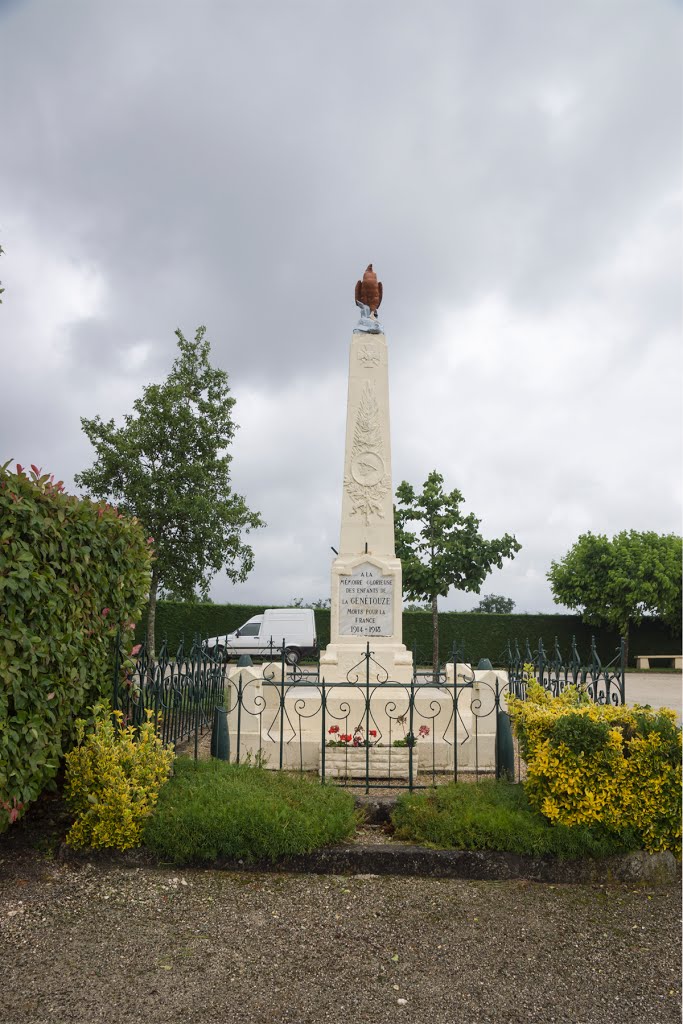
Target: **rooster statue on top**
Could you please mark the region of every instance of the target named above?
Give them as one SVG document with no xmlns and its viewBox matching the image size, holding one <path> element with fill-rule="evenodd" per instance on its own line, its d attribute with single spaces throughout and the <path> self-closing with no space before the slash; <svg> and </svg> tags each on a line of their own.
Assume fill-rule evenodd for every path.
<svg viewBox="0 0 683 1024">
<path fill-rule="evenodd" d="M 369 264 L 361 279 L 357 282 L 355 290 L 355 301 L 361 312 L 361 318 L 354 329 L 354 333 L 382 333 L 382 328 L 377 316 L 377 311 L 381 303 L 383 295 L 382 283 L 378 281 L 377 276 L 373 269 L 372 264 Z"/>
<path fill-rule="evenodd" d="M 375 274 L 372 264 L 369 264 L 363 275 L 363 278 L 357 282 L 355 290 L 355 300 L 357 305 L 361 307 L 366 306 L 371 315 L 376 315 L 378 309 L 382 301 L 383 291 L 382 283 L 378 281 L 376 272 Z"/>
</svg>

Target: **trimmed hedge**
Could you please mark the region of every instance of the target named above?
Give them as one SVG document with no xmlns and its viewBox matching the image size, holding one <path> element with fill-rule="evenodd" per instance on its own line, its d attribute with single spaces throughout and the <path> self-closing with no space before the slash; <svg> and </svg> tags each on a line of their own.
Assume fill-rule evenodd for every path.
<svg viewBox="0 0 683 1024">
<path fill-rule="evenodd" d="M 441 661 L 449 658 L 454 641 L 464 648 L 467 660 L 476 664 L 482 657 L 501 664 L 507 641 L 517 639 L 521 644 L 528 638 L 533 651 L 541 638 L 547 653 L 551 655 L 557 637 L 562 655 L 569 657 L 572 636 L 576 637 L 579 653 L 584 660 L 590 656 L 591 637 L 595 635 L 597 651 L 605 664 L 617 655 L 620 641 L 619 634 L 615 630 L 588 625 L 577 615 L 555 614 L 487 614 L 470 612 L 466 613 L 441 613 L 439 619 Z M 673 654 L 681 652 L 681 639 L 673 636 L 669 627 L 657 619 L 644 619 L 641 625 L 631 630 L 629 640 L 629 664 L 635 667 L 635 659 L 640 654 Z M 409 647 L 417 646 L 419 661 L 430 661 L 432 630 L 431 615 L 427 613 L 403 613 L 403 641 Z"/>
<path fill-rule="evenodd" d="M 454 641 L 464 648 L 467 659 L 476 664 L 482 657 L 500 663 L 508 640 L 518 639 L 521 644 L 527 637 L 533 650 L 541 637 L 547 651 L 551 653 L 557 636 L 563 656 L 569 656 L 572 635 L 576 636 L 579 652 L 584 659 L 589 658 L 591 637 L 595 635 L 598 652 L 606 664 L 616 655 L 619 645 L 619 635 L 611 629 L 588 626 L 577 615 L 534 614 L 496 614 L 443 612 L 439 617 L 441 661 L 449 659 Z M 227 605 L 160 601 L 157 605 L 157 645 L 166 636 L 172 654 L 183 636 L 187 644 L 196 633 L 204 637 L 224 634 L 238 628 L 251 617 L 264 611 L 264 605 Z M 638 654 L 675 654 L 681 652 L 681 638 L 673 636 L 667 625 L 655 619 L 644 619 L 641 625 L 631 630 L 628 661 L 633 667 Z M 432 623 L 430 613 L 403 612 L 403 641 L 408 647 L 416 649 L 419 663 L 430 663 L 431 657 Z M 324 648 L 330 641 L 330 611 L 315 609 L 315 619 L 319 645 Z M 145 635 L 146 611 L 136 631 L 136 641 L 141 642 Z"/>
<path fill-rule="evenodd" d="M 148 592 L 151 557 L 144 531 L 137 520 L 124 518 L 112 507 L 66 495 L 61 485 L 32 466 L 32 474 L 10 472 L 6 463 L 0 470 L 0 602 L 4 611 L 0 619 L 0 832 L 19 817 L 56 774 L 62 757 L 75 740 L 75 720 L 100 698 L 111 694 L 113 639 L 119 627 L 128 639 Z"/>
<path fill-rule="evenodd" d="M 197 634 L 203 639 L 234 631 L 254 615 L 263 613 L 264 605 L 223 605 L 208 603 L 191 603 L 161 600 L 156 603 L 156 646 L 158 650 L 163 640 L 167 640 L 170 654 L 173 655 L 182 640 L 187 647 Z M 135 636 L 136 642 L 140 643 L 146 638 L 147 618 L 146 606 L 141 619 L 137 626 Z"/>
<path fill-rule="evenodd" d="M 633 834 L 641 847 L 651 853 L 668 850 L 681 857 L 681 733 L 674 710 L 595 704 L 571 686 L 556 698 L 530 680 L 525 701 L 509 696 L 508 708 L 527 769 L 525 788 L 530 804 L 554 825 L 600 827 L 619 837 Z"/>
</svg>

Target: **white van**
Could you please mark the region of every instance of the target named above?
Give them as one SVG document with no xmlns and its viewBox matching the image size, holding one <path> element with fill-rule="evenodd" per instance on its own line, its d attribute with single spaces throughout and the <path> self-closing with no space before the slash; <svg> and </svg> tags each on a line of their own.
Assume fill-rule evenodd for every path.
<svg viewBox="0 0 683 1024">
<path fill-rule="evenodd" d="M 243 654 L 265 658 L 279 658 L 284 646 L 285 658 L 288 664 L 296 665 L 302 657 L 317 655 L 317 644 L 313 609 L 289 608 L 285 609 L 266 609 L 262 615 L 255 615 L 234 632 L 207 640 L 205 645 L 208 652 L 216 657 L 237 658 Z"/>
</svg>

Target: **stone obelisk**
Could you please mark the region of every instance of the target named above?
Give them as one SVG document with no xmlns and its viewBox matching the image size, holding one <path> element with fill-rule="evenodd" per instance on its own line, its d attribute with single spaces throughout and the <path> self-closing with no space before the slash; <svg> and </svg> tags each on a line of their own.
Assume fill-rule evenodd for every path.
<svg viewBox="0 0 683 1024">
<path fill-rule="evenodd" d="M 332 565 L 331 596 L 331 643 L 321 655 L 320 670 L 327 682 L 365 681 L 365 667 L 362 660 L 368 642 L 374 659 L 384 671 L 371 662 L 371 681 L 386 679 L 408 683 L 412 674 L 412 655 L 402 643 L 402 577 L 400 560 L 395 555 L 389 406 L 387 341 L 376 313 L 382 298 L 382 286 L 370 264 L 356 287 L 356 304 L 361 308 L 361 317 L 351 337 L 340 542 L 339 552 Z"/>
</svg>

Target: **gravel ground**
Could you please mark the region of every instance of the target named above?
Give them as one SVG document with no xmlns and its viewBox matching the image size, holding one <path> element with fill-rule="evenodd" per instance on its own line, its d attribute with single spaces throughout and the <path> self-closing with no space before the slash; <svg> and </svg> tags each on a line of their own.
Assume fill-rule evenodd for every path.
<svg viewBox="0 0 683 1024">
<path fill-rule="evenodd" d="M 117 1022 L 228 1024 L 239 1022 L 376 1022 L 533 1024 L 605 1022 L 663 1024 L 680 1020 L 680 897 L 675 889 L 541 885 L 521 882 L 483 882 L 366 876 L 345 877 L 236 873 L 143 867 L 123 868 L 94 860 L 82 866 L 60 863 L 30 849 L 10 850 L 0 842 L 0 954 L 3 963 L 0 1020 L 19 1024 Z"/>
<path fill-rule="evenodd" d="M 516 881 L 492 882 L 357 875 L 349 877 L 247 873 L 117 866 L 115 862 L 63 863 L 54 857 L 67 820 L 58 798 L 49 797 L 0 841 L 0 954 L 2 965 L 0 1024 L 123 1022 L 202 1024 L 364 1022 L 410 1021 L 419 1024 L 591 1024 L 595 1022 L 666 1024 L 680 1021 L 680 893 L 676 888 L 552 885 Z M 359 828 L 355 841 L 363 846 L 392 841 L 380 825 Z"/>
</svg>

